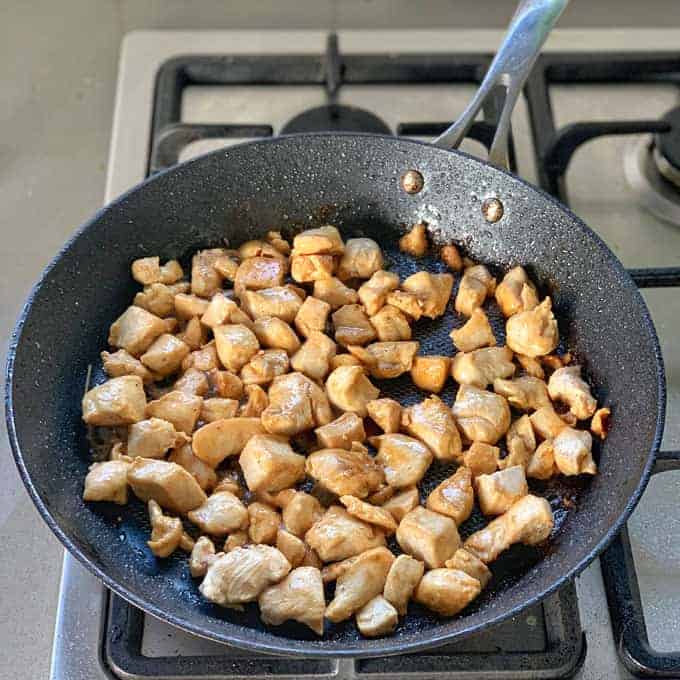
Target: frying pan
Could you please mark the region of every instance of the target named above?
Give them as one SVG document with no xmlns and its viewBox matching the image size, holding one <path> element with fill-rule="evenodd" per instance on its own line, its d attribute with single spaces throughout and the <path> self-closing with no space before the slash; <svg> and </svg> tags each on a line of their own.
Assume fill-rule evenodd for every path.
<svg viewBox="0 0 680 680">
<path fill-rule="evenodd" d="M 662 434 L 665 399 L 664 374 L 658 341 L 646 307 L 633 281 L 606 245 L 568 209 L 534 187 L 503 170 L 510 111 L 543 41 L 567 0 L 528 0 L 520 5 L 506 39 L 474 100 L 457 123 L 432 145 L 388 136 L 332 133 L 286 136 L 222 149 L 156 175 L 108 205 L 79 230 L 48 267 L 31 294 L 16 327 L 7 368 L 6 414 L 11 445 L 26 487 L 47 524 L 74 555 L 116 593 L 147 612 L 192 633 L 226 643 L 270 653 L 306 656 L 381 656 L 432 647 L 480 631 L 511 616 L 548 595 L 585 568 L 618 532 L 646 486 Z M 93 366 L 92 382 L 103 381 L 98 354 L 106 345 L 108 327 L 131 301 L 136 289 L 128 274 L 131 261 L 145 255 L 187 258 L 197 249 L 255 238 L 272 228 L 288 233 L 327 223 L 339 225 L 345 237 L 365 233 L 381 243 L 390 266 L 403 278 L 418 269 L 443 270 L 437 258 L 415 261 L 400 254 L 395 243 L 401 233 L 417 220 L 426 220 L 433 244 L 456 242 L 473 258 L 500 270 L 519 263 L 526 265 L 544 293 L 552 294 L 563 342 L 583 364 L 599 402 L 611 406 L 615 424 L 608 439 L 595 450 L 600 472 L 594 478 L 568 478 L 531 486 L 551 501 L 556 520 L 554 533 L 542 548 L 513 547 L 492 565 L 494 581 L 461 616 L 444 620 L 414 605 L 392 636 L 373 640 L 360 638 L 352 622 L 329 627 L 323 640 L 295 623 L 270 628 L 260 622 L 255 604 L 240 613 L 204 602 L 189 574 L 186 555 L 158 561 L 146 548 L 149 528 L 143 505 L 133 500 L 127 508 L 82 502 L 83 481 L 91 459 L 79 409 L 89 365 Z M 488 163 L 451 149 L 459 143 L 486 95 L 500 84 L 508 93 Z M 449 311 L 443 318 L 415 324 L 422 354 L 451 354 L 449 330 L 462 322 Z M 410 404 L 426 396 L 404 378 L 379 384 L 383 392 Z M 426 495 L 452 469 L 437 464 L 422 483 Z M 461 527 L 464 538 L 485 521 L 477 513 Z M 450 405 L 455 389 L 449 385 L 442 398 Z M 496 330 L 503 343 L 503 323 Z"/>
</svg>

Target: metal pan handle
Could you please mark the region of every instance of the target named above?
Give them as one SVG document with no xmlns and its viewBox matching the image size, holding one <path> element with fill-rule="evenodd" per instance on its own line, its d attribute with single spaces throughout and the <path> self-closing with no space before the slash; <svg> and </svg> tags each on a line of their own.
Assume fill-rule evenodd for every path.
<svg viewBox="0 0 680 680">
<path fill-rule="evenodd" d="M 497 87 L 505 88 L 505 97 L 497 128 L 489 152 L 489 163 L 507 169 L 509 166 L 508 155 L 508 138 L 512 109 L 548 35 L 570 0 L 522 0 L 519 5 L 510 23 L 506 35 L 483 80 L 472 100 L 458 119 L 441 135 L 431 142 L 436 146 L 447 148 L 457 148 L 469 130 L 477 114 L 491 92 Z"/>
</svg>

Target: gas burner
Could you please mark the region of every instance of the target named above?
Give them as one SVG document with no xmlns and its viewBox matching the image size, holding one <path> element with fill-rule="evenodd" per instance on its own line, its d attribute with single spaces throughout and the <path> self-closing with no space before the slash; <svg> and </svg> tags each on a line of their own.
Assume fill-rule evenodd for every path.
<svg viewBox="0 0 680 680">
<path fill-rule="evenodd" d="M 662 120 L 670 125 L 670 131 L 655 134 L 654 159 L 660 172 L 667 180 L 680 189 L 680 107 L 675 107 L 669 111 L 663 116 Z"/>
<path fill-rule="evenodd" d="M 375 115 L 364 109 L 331 103 L 330 104 L 309 109 L 297 115 L 284 125 L 279 134 L 287 134 L 308 132 L 331 131 L 362 132 L 382 134 L 391 134 L 392 132 L 385 122 Z"/>
</svg>

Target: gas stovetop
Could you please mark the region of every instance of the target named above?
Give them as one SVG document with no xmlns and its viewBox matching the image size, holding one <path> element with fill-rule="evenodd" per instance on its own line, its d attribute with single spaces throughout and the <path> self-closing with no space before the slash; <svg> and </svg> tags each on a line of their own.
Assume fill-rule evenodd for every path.
<svg viewBox="0 0 680 680">
<path fill-rule="evenodd" d="M 354 678 L 629 678 L 631 672 L 652 677 L 680 677 L 680 531 L 678 453 L 661 455 L 658 470 L 625 532 L 575 583 L 496 628 L 457 643 L 423 653 L 361 661 L 287 659 L 258 655 L 193 637 L 145 614 L 111 594 L 67 554 L 64 564 L 52 662 L 52 680 L 119 678 Z M 122 51 L 107 188 L 107 201 L 153 172 L 223 145 L 284 132 L 341 129 L 383 132 L 426 139 L 437 135 L 465 104 L 489 62 L 501 34 L 487 31 L 345 32 L 338 38 L 318 32 L 262 32 L 141 32 L 127 36 Z M 678 449 L 680 382 L 680 297 L 673 288 L 680 285 L 680 38 L 680 31 L 556 31 L 540 59 L 513 118 L 512 160 L 516 171 L 570 205 L 608 242 L 645 293 L 662 341 L 668 374 L 669 408 L 665 444 Z M 482 155 L 496 124 L 497 107 L 491 102 L 462 148 Z"/>
</svg>

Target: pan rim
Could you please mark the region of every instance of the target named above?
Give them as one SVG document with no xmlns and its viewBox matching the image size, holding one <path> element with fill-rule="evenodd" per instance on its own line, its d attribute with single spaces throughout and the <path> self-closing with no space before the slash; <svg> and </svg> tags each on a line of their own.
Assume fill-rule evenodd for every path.
<svg viewBox="0 0 680 680">
<path fill-rule="evenodd" d="M 74 557 L 116 594 L 147 613 L 194 635 L 229 645 L 274 655 L 316 658 L 364 658 L 411 653 L 428 649 L 475 634 L 517 615 L 527 608 L 543 600 L 581 572 L 608 546 L 621 529 L 637 504 L 648 483 L 663 434 L 666 402 L 666 378 L 660 344 L 649 310 L 639 290 L 620 261 L 601 238 L 566 206 L 540 188 L 513 174 L 465 152 L 437 147 L 421 141 L 390 136 L 364 133 L 320 132 L 295 134 L 250 141 L 216 150 L 158 172 L 135 185 L 95 212 L 93 216 L 77 229 L 51 260 L 31 289 L 14 327 L 9 344 L 5 374 L 5 414 L 8 436 L 17 468 L 32 501 L 51 530 Z M 459 155 L 481 165 L 485 172 L 495 171 L 509 176 L 563 212 L 593 240 L 612 268 L 616 269 L 635 299 L 654 351 L 657 377 L 657 403 L 656 426 L 649 454 L 637 485 L 619 516 L 589 552 L 549 587 L 516 605 L 457 632 L 438 633 L 430 632 L 423 640 L 414 632 L 404 641 L 388 638 L 366 641 L 366 646 L 361 646 L 362 640 L 350 644 L 320 640 L 297 640 L 278 636 L 272 632 L 253 631 L 254 637 L 229 633 L 232 623 L 223 621 L 225 633 L 208 631 L 183 617 L 168 613 L 109 576 L 89 559 L 61 527 L 34 486 L 24 462 L 14 420 L 14 368 L 17 348 L 34 300 L 54 268 L 76 240 L 94 224 L 108 210 L 122 203 L 132 194 L 160 178 L 186 167 L 203 163 L 208 158 L 228 155 L 232 149 L 255 145 L 283 144 L 309 138 L 381 139 L 387 142 L 426 147 L 436 153 Z"/>
</svg>

